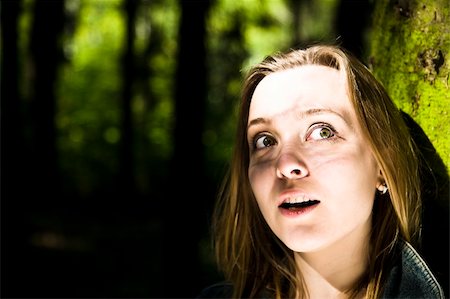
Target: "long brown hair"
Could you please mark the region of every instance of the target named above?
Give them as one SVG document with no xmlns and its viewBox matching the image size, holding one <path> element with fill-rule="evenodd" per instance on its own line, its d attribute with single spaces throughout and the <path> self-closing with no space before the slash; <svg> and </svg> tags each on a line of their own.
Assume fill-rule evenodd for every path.
<svg viewBox="0 0 450 299">
<path fill-rule="evenodd" d="M 400 113 L 382 86 L 365 66 L 350 53 L 338 46 L 332 45 L 315 45 L 305 49 L 292 50 L 270 56 L 249 70 L 243 85 L 235 147 L 228 175 L 224 181 L 215 209 L 213 220 L 214 243 L 217 261 L 226 278 L 233 284 L 233 297 L 255 297 L 265 291 L 277 298 L 307 297 L 307 289 L 303 282 L 300 269 L 296 266 L 292 252 L 274 235 L 262 216 L 257 205 L 248 179 L 249 151 L 247 140 L 247 126 L 250 103 L 255 88 L 264 77 L 275 72 L 310 64 L 327 66 L 338 70 L 346 76 L 349 94 L 365 139 L 371 148 L 390 191 L 384 195 L 377 195 L 378 199 L 374 202 L 370 249 L 367 272 L 348 294 L 353 295 L 366 288 L 366 298 L 377 298 L 381 296 L 387 273 L 386 268 L 392 263 L 394 248 L 399 237 L 417 246 L 419 240 L 420 214 L 420 188 L 415 147 Z"/>
</svg>

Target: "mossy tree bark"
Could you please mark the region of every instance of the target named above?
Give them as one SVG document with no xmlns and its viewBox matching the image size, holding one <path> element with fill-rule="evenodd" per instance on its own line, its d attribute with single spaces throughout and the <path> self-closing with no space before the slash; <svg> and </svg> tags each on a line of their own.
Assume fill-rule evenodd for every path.
<svg viewBox="0 0 450 299">
<path fill-rule="evenodd" d="M 373 14 L 371 37 L 369 44 L 370 51 L 369 61 L 374 73 L 386 87 L 389 93 L 400 109 L 409 114 L 423 129 L 431 141 L 449 171 L 450 161 L 450 112 L 450 2 L 446 0 L 405 0 L 401 1 L 381 0 L 376 2 Z"/>
<path fill-rule="evenodd" d="M 446 0 L 377 0 L 375 3 L 368 47 L 369 51 L 367 60 L 375 75 L 384 85 L 398 107 L 408 115 L 405 119 L 421 152 L 421 167 L 423 206 L 422 248 L 421 253 L 442 285 L 447 296 L 449 296 L 449 227 L 448 223 L 449 215 L 450 124 L 450 2 Z"/>
</svg>

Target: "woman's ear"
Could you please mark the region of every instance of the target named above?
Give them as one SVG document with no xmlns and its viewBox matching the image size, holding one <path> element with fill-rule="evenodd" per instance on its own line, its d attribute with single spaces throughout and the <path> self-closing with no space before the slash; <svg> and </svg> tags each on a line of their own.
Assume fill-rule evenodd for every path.
<svg viewBox="0 0 450 299">
<path fill-rule="evenodd" d="M 379 173 L 377 179 L 377 183 L 376 187 L 378 191 L 382 194 L 384 194 L 388 191 L 388 187 L 387 185 L 384 177 L 381 170 L 379 170 Z"/>
<path fill-rule="evenodd" d="M 382 172 L 381 169 L 380 169 L 378 173 L 377 180 L 377 186 L 381 184 L 385 183 L 385 180 Z"/>
</svg>

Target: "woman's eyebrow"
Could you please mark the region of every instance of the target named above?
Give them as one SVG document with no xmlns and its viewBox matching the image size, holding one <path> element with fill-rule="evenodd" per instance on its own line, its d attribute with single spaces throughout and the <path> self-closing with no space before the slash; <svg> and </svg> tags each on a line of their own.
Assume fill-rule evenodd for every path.
<svg viewBox="0 0 450 299">
<path fill-rule="evenodd" d="M 328 114 L 330 113 L 335 115 L 342 119 L 348 126 L 352 128 L 353 127 L 350 121 L 351 120 L 350 116 L 347 111 L 343 110 L 342 114 L 332 109 L 326 108 L 313 108 L 305 111 L 300 112 L 300 118 L 303 118 L 307 116 L 313 115 Z"/>
<path fill-rule="evenodd" d="M 345 119 L 345 117 L 336 111 L 328 108 L 313 108 L 305 111 L 301 111 L 300 114 L 300 118 L 303 118 L 307 116 L 321 114 L 331 113 L 336 115 L 344 119 Z"/>
<path fill-rule="evenodd" d="M 268 119 L 264 118 L 258 118 L 251 120 L 248 125 L 247 130 L 252 126 L 258 125 L 261 124 L 269 124 L 272 122 Z"/>
<path fill-rule="evenodd" d="M 339 117 L 340 118 L 351 127 L 352 127 L 351 123 L 349 121 L 350 119 L 348 114 L 347 111 L 343 111 L 343 114 L 340 113 L 334 110 L 327 108 L 313 108 L 303 111 L 302 110 L 299 114 L 299 118 L 302 119 L 312 115 L 328 114 L 329 113 L 333 114 Z M 247 131 L 250 127 L 257 125 L 262 124 L 270 124 L 271 120 L 266 118 L 260 117 L 254 119 L 250 121 L 247 127 Z"/>
</svg>

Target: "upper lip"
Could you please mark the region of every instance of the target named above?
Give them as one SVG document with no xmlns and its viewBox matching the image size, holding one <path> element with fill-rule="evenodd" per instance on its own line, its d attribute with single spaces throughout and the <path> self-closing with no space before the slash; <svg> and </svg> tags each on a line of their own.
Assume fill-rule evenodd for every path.
<svg viewBox="0 0 450 299">
<path fill-rule="evenodd" d="M 311 196 L 311 195 L 300 190 L 287 190 L 283 192 L 282 192 L 279 197 L 278 206 L 282 205 L 282 204 L 288 202 L 286 203 L 303 202 L 313 200 L 318 200 Z"/>
</svg>

